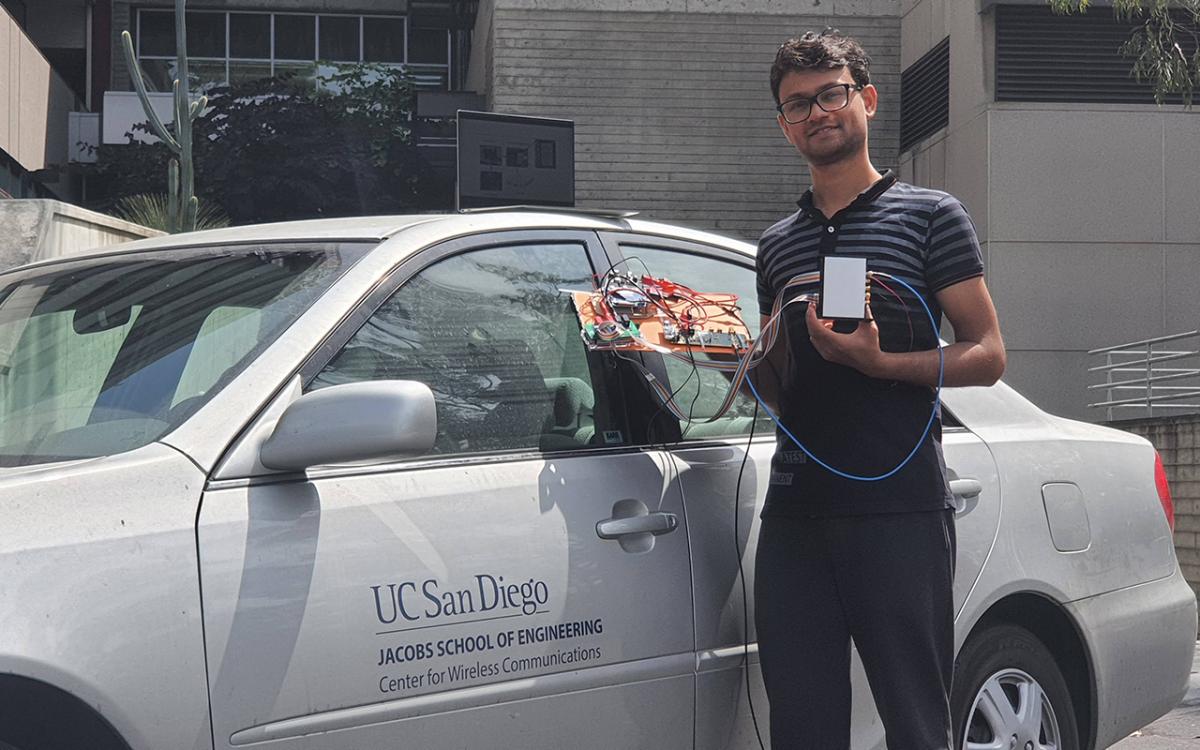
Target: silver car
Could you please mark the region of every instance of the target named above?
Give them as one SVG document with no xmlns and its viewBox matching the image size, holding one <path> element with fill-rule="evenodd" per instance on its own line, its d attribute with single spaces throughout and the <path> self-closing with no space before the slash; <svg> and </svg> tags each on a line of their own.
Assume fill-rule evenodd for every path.
<svg viewBox="0 0 1200 750">
<path fill-rule="evenodd" d="M 181 748 L 754 748 L 768 712 L 758 667 L 750 592 L 759 509 L 775 444 L 771 426 L 746 398 L 708 424 L 727 387 L 720 373 L 652 355 L 642 358 L 698 421 L 688 427 L 664 413 L 628 361 L 584 348 L 568 296 L 614 265 L 755 300 L 752 244 L 618 215 L 507 210 L 458 215 L 334 220 L 230 229 L 160 238 L 0 274 L 0 748 Z M 944 447 L 958 508 L 956 720 L 964 748 L 1103 748 L 1168 711 L 1184 696 L 1197 626 L 1196 602 L 1175 561 L 1165 483 L 1152 446 L 1130 434 L 1049 416 L 1001 384 L 945 391 Z M 856 661 L 853 746 L 883 748 L 883 731 Z"/>
</svg>

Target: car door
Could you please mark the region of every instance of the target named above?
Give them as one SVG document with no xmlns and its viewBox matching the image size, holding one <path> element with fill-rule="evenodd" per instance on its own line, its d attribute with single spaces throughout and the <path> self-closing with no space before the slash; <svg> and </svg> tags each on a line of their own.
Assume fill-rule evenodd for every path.
<svg viewBox="0 0 1200 750">
<path fill-rule="evenodd" d="M 759 411 L 756 418 L 753 401 L 742 395 L 724 418 L 680 428 L 680 442 L 672 448 L 688 516 L 688 532 L 691 540 L 697 640 L 697 750 L 757 747 L 756 730 L 766 738 L 768 710 L 758 665 L 754 632 L 752 590 L 758 522 L 775 445 L 775 426 Z M 979 574 L 994 539 L 999 515 L 999 486 L 994 463 L 985 444 L 947 413 L 943 444 L 952 488 L 962 495 L 957 519 L 958 557 L 954 595 L 957 614 Z M 610 233 L 601 235 L 610 253 L 655 276 L 664 276 L 703 292 L 732 292 L 738 294 L 745 322 L 756 336 L 758 319 L 753 258 L 729 249 L 633 234 Z M 680 388 L 675 400 L 701 421 L 711 415 L 724 396 L 728 381 L 714 370 L 696 370 L 677 360 L 664 361 L 671 389 Z M 856 651 L 852 663 L 853 706 L 852 745 L 857 750 L 883 747 L 883 730 Z"/>
<path fill-rule="evenodd" d="M 220 749 L 272 740 L 280 748 L 581 748 L 644 747 L 691 748 L 694 723 L 694 643 L 687 535 L 680 492 L 668 482 L 665 453 L 635 445 L 611 356 L 585 352 L 566 289 L 589 289 L 601 250 L 594 233 L 530 231 L 456 240 L 423 250 L 379 290 L 304 370 L 305 390 L 376 379 L 418 380 L 430 386 L 437 401 L 438 437 L 431 453 L 409 461 L 311 468 L 305 476 L 266 475 L 214 483 L 204 495 L 198 532 L 215 740 Z"/>
</svg>

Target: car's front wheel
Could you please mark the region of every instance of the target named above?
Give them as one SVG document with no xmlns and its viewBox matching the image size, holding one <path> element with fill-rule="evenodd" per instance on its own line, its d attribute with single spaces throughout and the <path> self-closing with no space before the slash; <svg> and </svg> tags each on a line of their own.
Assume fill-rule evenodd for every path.
<svg viewBox="0 0 1200 750">
<path fill-rule="evenodd" d="M 996 625 L 973 636 L 964 646 L 956 662 L 951 701 L 952 714 L 955 724 L 957 747 L 961 750 L 1079 750 L 1080 746 L 1075 716 L 1066 683 L 1049 650 L 1029 631 L 1013 625 Z"/>
</svg>

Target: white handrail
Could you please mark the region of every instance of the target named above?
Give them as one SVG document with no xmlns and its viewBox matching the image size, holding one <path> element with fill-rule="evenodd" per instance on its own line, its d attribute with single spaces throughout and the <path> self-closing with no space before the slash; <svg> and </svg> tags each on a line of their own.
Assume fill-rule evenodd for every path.
<svg viewBox="0 0 1200 750">
<path fill-rule="evenodd" d="M 1154 408 L 1171 409 L 1173 414 L 1183 410 L 1200 410 L 1200 403 L 1180 403 L 1200 398 L 1200 329 L 1187 332 L 1151 338 L 1090 350 L 1086 353 L 1091 357 L 1103 357 L 1103 364 L 1087 367 L 1089 373 L 1104 373 L 1104 381 L 1086 386 L 1088 391 L 1105 391 L 1105 400 L 1089 403 L 1090 408 L 1106 408 L 1108 421 L 1113 421 L 1114 409 L 1144 409 L 1144 416 L 1154 416 Z M 1194 339 L 1186 344 L 1175 344 L 1170 348 L 1155 348 L 1170 342 L 1181 342 L 1187 339 Z M 1190 381 L 1185 385 L 1158 385 L 1163 381 Z M 1167 362 L 1178 362 L 1183 365 L 1197 365 L 1168 367 L 1162 365 Z M 1118 393 L 1129 394 L 1141 392 L 1139 396 L 1115 397 Z M 1118 374 L 1122 379 L 1114 380 L 1114 374 Z"/>
</svg>

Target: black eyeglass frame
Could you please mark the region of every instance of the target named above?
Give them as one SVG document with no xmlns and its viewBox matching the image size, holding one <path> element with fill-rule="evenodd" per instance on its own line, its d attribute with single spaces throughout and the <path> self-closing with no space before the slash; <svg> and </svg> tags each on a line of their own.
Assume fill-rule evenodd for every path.
<svg viewBox="0 0 1200 750">
<path fill-rule="evenodd" d="M 799 124 L 810 118 L 814 104 L 826 113 L 838 111 L 848 106 L 851 98 L 850 91 L 861 91 L 866 87 L 861 84 L 840 83 L 825 88 L 812 97 L 794 97 L 778 104 L 776 108 L 779 115 L 789 124 Z M 839 88 L 843 89 L 845 98 L 843 104 L 832 109 L 828 109 L 819 102 L 820 97 L 830 91 Z M 808 106 L 804 117 L 794 121 L 787 118 L 783 111 L 785 106 L 801 101 L 807 102 Z"/>
</svg>

